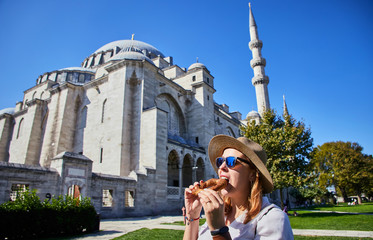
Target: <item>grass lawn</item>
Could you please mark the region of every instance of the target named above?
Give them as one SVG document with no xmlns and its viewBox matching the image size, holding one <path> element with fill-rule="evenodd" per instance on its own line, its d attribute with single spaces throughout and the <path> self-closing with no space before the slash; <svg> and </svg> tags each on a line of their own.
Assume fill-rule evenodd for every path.
<svg viewBox="0 0 373 240">
<path fill-rule="evenodd" d="M 327 213 L 316 212 L 302 211 L 297 211 L 298 215 L 297 217 L 289 216 L 290 222 L 293 229 L 318 229 L 341 230 L 346 230 L 369 231 L 373 231 L 373 215 L 353 215 L 349 214 Z M 293 213 L 290 210 L 289 213 Z"/>
<path fill-rule="evenodd" d="M 313 210 L 328 211 L 345 212 L 364 213 L 369 213 L 373 214 L 373 203 L 371 202 L 367 203 L 364 203 L 360 205 L 358 205 L 350 206 L 345 203 L 339 204 L 339 205 L 319 206 L 313 206 L 306 208 L 301 208 L 301 210 Z"/>
<path fill-rule="evenodd" d="M 155 229 L 151 230 L 146 228 L 143 228 L 136 231 L 128 233 L 120 237 L 114 238 L 116 240 L 134 240 L 141 239 L 152 240 L 167 239 L 171 239 L 178 240 L 183 238 L 183 235 L 184 231 L 180 230 Z M 322 236 L 322 237 L 300 236 L 294 236 L 294 240 L 333 240 L 337 239 L 344 240 L 366 240 L 371 238 L 359 238 L 337 237 L 326 237 Z"/>
</svg>

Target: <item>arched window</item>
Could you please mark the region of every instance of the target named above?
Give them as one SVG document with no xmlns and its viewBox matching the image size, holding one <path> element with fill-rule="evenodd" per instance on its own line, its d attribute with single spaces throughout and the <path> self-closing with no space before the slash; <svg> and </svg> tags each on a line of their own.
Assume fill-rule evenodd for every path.
<svg viewBox="0 0 373 240">
<path fill-rule="evenodd" d="M 79 83 L 84 83 L 85 79 L 85 75 L 84 74 L 80 74 L 78 80 Z"/>
<path fill-rule="evenodd" d="M 40 95 L 40 99 L 42 99 L 44 92 L 44 90 Z"/>
<path fill-rule="evenodd" d="M 18 139 L 19 137 L 22 133 L 23 124 L 24 118 L 22 118 L 19 123 L 18 130 L 17 129 L 17 134 L 16 138 Z"/>
<path fill-rule="evenodd" d="M 233 128 L 227 127 L 226 131 L 226 135 L 231 136 L 235 138 L 236 138 L 236 137 L 233 130 L 231 129 Z"/>
<path fill-rule="evenodd" d="M 160 94 L 156 99 L 156 106 L 166 112 L 167 112 L 168 124 L 168 135 L 171 136 L 177 136 L 184 137 L 185 131 L 186 133 L 184 117 L 182 113 L 181 109 L 177 101 L 169 95 L 165 94 Z"/>
<path fill-rule="evenodd" d="M 101 121 L 102 124 L 104 122 L 105 112 L 105 110 L 107 99 L 105 99 L 102 106 L 102 110 Z"/>
<path fill-rule="evenodd" d="M 73 80 L 73 74 L 72 73 L 68 73 L 67 76 L 67 81 L 72 82 Z"/>
<path fill-rule="evenodd" d="M 32 96 L 32 100 L 34 100 L 36 95 L 36 91 L 35 91 Z"/>
<path fill-rule="evenodd" d="M 68 195 L 74 198 L 74 199 L 76 198 L 80 200 L 81 198 L 81 189 L 79 185 L 76 185 L 74 184 L 70 186 L 68 190 Z"/>
</svg>

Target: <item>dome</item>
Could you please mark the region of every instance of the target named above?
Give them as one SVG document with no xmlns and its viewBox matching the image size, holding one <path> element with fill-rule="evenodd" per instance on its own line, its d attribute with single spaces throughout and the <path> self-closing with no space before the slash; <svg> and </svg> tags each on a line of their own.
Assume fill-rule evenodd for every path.
<svg viewBox="0 0 373 240">
<path fill-rule="evenodd" d="M 8 114 L 13 115 L 15 111 L 15 108 L 7 108 L 0 110 L 0 115 L 4 114 Z"/>
<path fill-rule="evenodd" d="M 165 57 L 159 50 L 149 44 L 140 41 L 134 40 L 119 40 L 107 44 L 98 49 L 88 57 L 82 62 L 81 66 L 87 68 L 96 68 L 101 65 L 106 63 L 110 60 L 116 60 L 123 59 L 123 56 L 117 59 L 114 57 L 122 52 L 136 52 L 140 53 L 150 59 L 155 58 L 159 56 L 163 58 Z M 136 56 L 135 59 L 137 59 L 140 56 Z M 134 59 L 132 58 L 125 58 L 128 59 Z"/>
<path fill-rule="evenodd" d="M 189 66 L 188 71 L 189 71 L 195 68 L 206 68 L 206 66 L 204 64 L 200 63 L 196 62 L 198 63 L 193 63 L 193 64 Z"/>
<path fill-rule="evenodd" d="M 98 49 L 93 53 L 96 54 L 100 52 L 103 52 L 114 49 L 114 52 L 118 53 L 118 51 L 115 51 L 117 47 L 121 50 L 125 51 L 132 48 L 138 49 L 143 52 L 145 51 L 147 56 L 155 57 L 159 55 L 163 58 L 165 57 L 160 51 L 151 45 L 144 42 L 139 41 L 135 40 L 119 40 L 107 44 Z"/>
<path fill-rule="evenodd" d="M 115 55 L 107 61 L 117 61 L 126 59 L 127 60 L 141 60 L 139 61 L 145 60 L 149 62 L 154 65 L 154 64 L 148 57 L 141 53 L 133 51 L 122 51 Z"/>
<path fill-rule="evenodd" d="M 246 117 L 247 119 L 251 119 L 260 118 L 260 117 L 259 113 L 253 110 L 254 111 L 249 112 Z"/>
</svg>

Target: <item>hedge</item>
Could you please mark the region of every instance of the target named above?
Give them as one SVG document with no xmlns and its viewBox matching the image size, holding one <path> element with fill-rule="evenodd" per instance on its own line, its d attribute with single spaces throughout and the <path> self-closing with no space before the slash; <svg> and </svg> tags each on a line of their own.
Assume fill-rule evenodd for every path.
<svg viewBox="0 0 373 240">
<path fill-rule="evenodd" d="M 42 203 L 35 190 L 21 193 L 14 202 L 7 202 L 0 205 L 0 239 L 28 239 L 68 235 L 73 235 L 91 232 L 99 230 L 99 217 L 90 201 L 90 199 L 86 198 L 79 200 L 69 196 L 53 198 L 50 201 L 46 200 Z"/>
</svg>

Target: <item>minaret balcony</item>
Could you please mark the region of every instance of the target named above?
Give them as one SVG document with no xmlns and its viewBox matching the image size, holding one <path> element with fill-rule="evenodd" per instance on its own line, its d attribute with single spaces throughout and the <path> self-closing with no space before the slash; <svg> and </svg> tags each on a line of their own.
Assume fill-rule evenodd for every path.
<svg viewBox="0 0 373 240">
<path fill-rule="evenodd" d="M 261 40 L 255 39 L 253 39 L 253 40 L 249 42 L 249 47 L 251 51 L 253 48 L 262 48 L 263 44 Z"/>
<path fill-rule="evenodd" d="M 250 63 L 251 67 L 253 68 L 257 66 L 261 66 L 265 67 L 266 65 L 266 59 L 264 58 L 255 58 L 251 60 Z"/>
<path fill-rule="evenodd" d="M 268 84 L 269 82 L 269 77 L 264 75 L 263 77 L 263 75 L 259 75 L 252 78 L 252 84 L 255 86 L 261 84 Z"/>
</svg>

